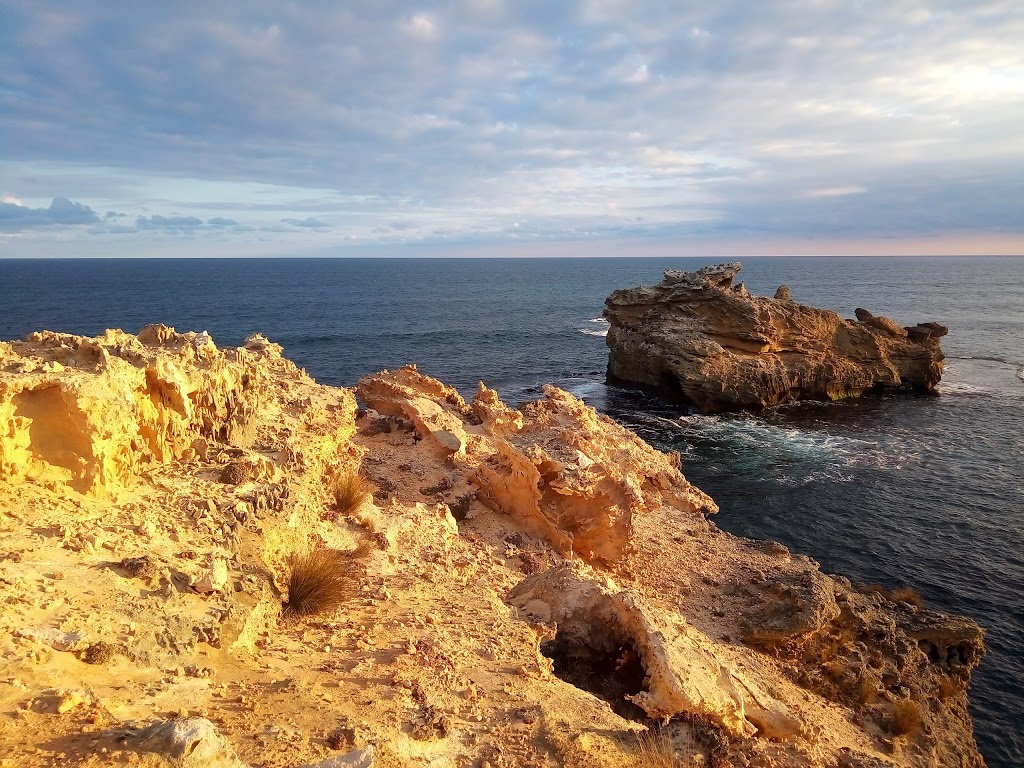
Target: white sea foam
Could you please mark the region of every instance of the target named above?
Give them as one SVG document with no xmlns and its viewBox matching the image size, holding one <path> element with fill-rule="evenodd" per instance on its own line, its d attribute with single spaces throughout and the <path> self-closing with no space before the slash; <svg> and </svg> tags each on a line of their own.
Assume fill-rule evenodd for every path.
<svg viewBox="0 0 1024 768">
<path fill-rule="evenodd" d="M 573 384 L 560 384 L 561 388 L 578 398 L 584 400 L 603 393 L 606 387 L 605 382 L 591 380 Z"/>
<path fill-rule="evenodd" d="M 877 442 L 827 433 L 819 430 L 776 425 L 755 416 L 731 416 L 697 415 L 667 418 L 653 414 L 631 414 L 638 422 L 639 431 L 649 438 L 656 437 L 657 433 L 673 432 L 683 438 L 687 444 L 682 453 L 700 453 L 702 460 L 710 459 L 717 464 L 714 455 L 720 452 L 730 457 L 725 461 L 746 466 L 751 475 L 787 486 L 800 486 L 816 480 L 847 483 L 855 478 L 849 470 L 854 466 L 884 467 L 896 468 L 910 457 L 884 449 Z M 690 450 L 695 441 L 699 448 Z"/>
<path fill-rule="evenodd" d="M 937 390 L 940 394 L 947 395 L 968 395 L 991 394 L 992 390 L 987 388 L 962 382 L 940 382 L 937 386 Z"/>
<path fill-rule="evenodd" d="M 586 321 L 590 323 L 611 324 L 606 319 L 602 318 L 596 318 Z"/>
<path fill-rule="evenodd" d="M 591 336 L 600 337 L 606 337 L 608 333 L 607 329 L 600 330 L 584 328 L 578 328 L 577 331 L 583 334 Z"/>
</svg>

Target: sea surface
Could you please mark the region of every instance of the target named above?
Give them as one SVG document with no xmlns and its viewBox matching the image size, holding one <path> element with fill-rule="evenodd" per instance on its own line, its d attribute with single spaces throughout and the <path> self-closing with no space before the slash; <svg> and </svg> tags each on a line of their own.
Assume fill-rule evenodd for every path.
<svg viewBox="0 0 1024 768">
<path fill-rule="evenodd" d="M 61 260 L 0 260 L 0 339 L 12 339 L 41 328 L 93 335 L 113 326 L 135 333 L 147 323 L 161 322 L 183 330 L 209 331 L 219 345 L 236 345 L 255 330 L 283 345 L 286 353 L 324 384 L 353 385 L 361 375 L 410 362 L 470 395 L 481 378 L 513 405 L 535 398 L 549 381 L 572 392 L 663 448 L 681 451 L 686 477 L 717 499 L 720 527 L 744 536 L 775 539 L 820 561 L 823 569 L 862 582 L 916 586 L 930 607 L 971 616 L 986 628 L 988 654 L 974 678 L 971 701 L 979 745 L 991 768 L 1024 766 L 1024 257 L 848 258 L 746 258 L 741 278 L 753 293 L 771 296 L 781 282 L 790 285 L 794 299 L 852 316 L 856 306 L 891 317 L 903 325 L 935 320 L 951 327 L 942 344 L 949 360 L 939 397 L 875 398 L 840 404 L 803 403 L 754 415 L 702 416 L 605 384 L 603 300 L 613 289 L 657 282 L 666 267 L 695 269 L 709 260 L 624 258 L 595 259 Z"/>
</svg>

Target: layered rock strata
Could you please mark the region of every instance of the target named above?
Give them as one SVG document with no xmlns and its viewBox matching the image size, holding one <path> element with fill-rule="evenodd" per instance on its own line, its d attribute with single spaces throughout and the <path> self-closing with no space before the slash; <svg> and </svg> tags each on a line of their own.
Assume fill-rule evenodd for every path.
<svg viewBox="0 0 1024 768">
<path fill-rule="evenodd" d="M 935 322 L 906 327 L 858 307 L 855 320 L 844 319 L 834 312 L 795 303 L 787 286 L 780 286 L 774 298 L 752 296 L 742 284 L 732 285 L 742 266 L 734 262 L 702 268 L 694 273 L 667 269 L 661 284 L 615 291 L 606 301 L 604 316 L 611 324 L 605 341 L 610 349 L 607 373 L 609 383 L 638 387 L 670 401 L 688 403 L 706 412 L 761 408 L 800 399 L 837 400 L 879 390 L 934 393 L 943 372 L 943 355 L 939 340 L 948 330 Z"/>
<path fill-rule="evenodd" d="M 637 766 L 650 765 L 649 735 L 678 766 L 981 766 L 967 710 L 967 689 L 984 647 L 975 623 L 916 607 L 821 573 L 816 563 L 775 544 L 735 538 L 712 525 L 715 502 L 684 479 L 678 455 L 664 454 L 556 387 L 519 411 L 481 384 L 472 402 L 411 366 L 363 378 L 356 391 L 318 385 L 261 336 L 236 349 L 219 349 L 206 337 L 154 325 L 136 336 L 113 331 L 94 339 L 45 332 L 0 347 L 0 758 L 2 766 L 338 766 Z M 341 552 L 347 600 L 337 609 L 301 618 L 283 614 L 296 556 L 322 547 Z M 338 491 L 358 473 L 373 494 L 345 501 Z"/>
</svg>

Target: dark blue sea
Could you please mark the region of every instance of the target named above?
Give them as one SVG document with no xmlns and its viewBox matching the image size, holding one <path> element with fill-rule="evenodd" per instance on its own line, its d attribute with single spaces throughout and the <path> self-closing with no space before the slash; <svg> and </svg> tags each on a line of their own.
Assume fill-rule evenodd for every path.
<svg viewBox="0 0 1024 768">
<path fill-rule="evenodd" d="M 800 404 L 757 415 L 699 416 L 605 384 L 603 300 L 613 289 L 657 282 L 666 267 L 694 269 L 705 259 L 611 259 L 65 260 L 0 260 L 0 338 L 12 339 L 41 328 L 93 335 L 113 326 L 136 333 L 146 323 L 161 322 L 183 330 L 208 330 L 220 345 L 237 345 L 253 330 L 266 334 L 322 383 L 352 385 L 364 374 L 409 362 L 471 394 L 481 378 L 514 405 L 536 397 L 547 381 L 566 388 L 635 430 L 657 446 L 682 452 L 685 474 L 720 503 L 719 526 L 743 536 L 775 539 L 820 561 L 824 569 L 857 581 L 916 586 L 931 607 L 972 616 L 988 630 L 988 655 L 974 678 L 972 702 L 978 742 L 991 768 L 1024 764 L 1024 258 L 750 258 L 741 277 L 753 293 L 772 295 L 779 283 L 788 283 L 796 300 L 852 315 L 855 306 L 890 316 L 903 325 L 935 320 L 951 327 L 943 343 L 949 366 L 938 398 L 880 398 L 842 404 Z"/>
</svg>

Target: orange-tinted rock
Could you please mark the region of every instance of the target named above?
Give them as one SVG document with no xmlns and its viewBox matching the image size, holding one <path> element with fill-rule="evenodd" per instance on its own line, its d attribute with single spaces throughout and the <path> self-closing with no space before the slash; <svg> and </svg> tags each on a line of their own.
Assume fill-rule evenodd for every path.
<svg viewBox="0 0 1024 768">
<path fill-rule="evenodd" d="M 606 301 L 604 315 L 611 323 L 606 341 L 610 350 L 607 374 L 609 382 L 642 388 L 671 401 L 690 403 L 707 412 L 765 407 L 800 399 L 837 400 L 879 389 L 934 393 L 943 372 L 944 357 L 938 340 L 944 329 L 936 324 L 907 329 L 886 318 L 858 309 L 858 322 L 844 319 L 834 312 L 791 302 L 788 290 L 779 289 L 774 300 L 734 290 L 731 283 L 742 267 L 735 262 L 686 273 L 668 269 L 660 285 L 615 291 Z"/>
</svg>

